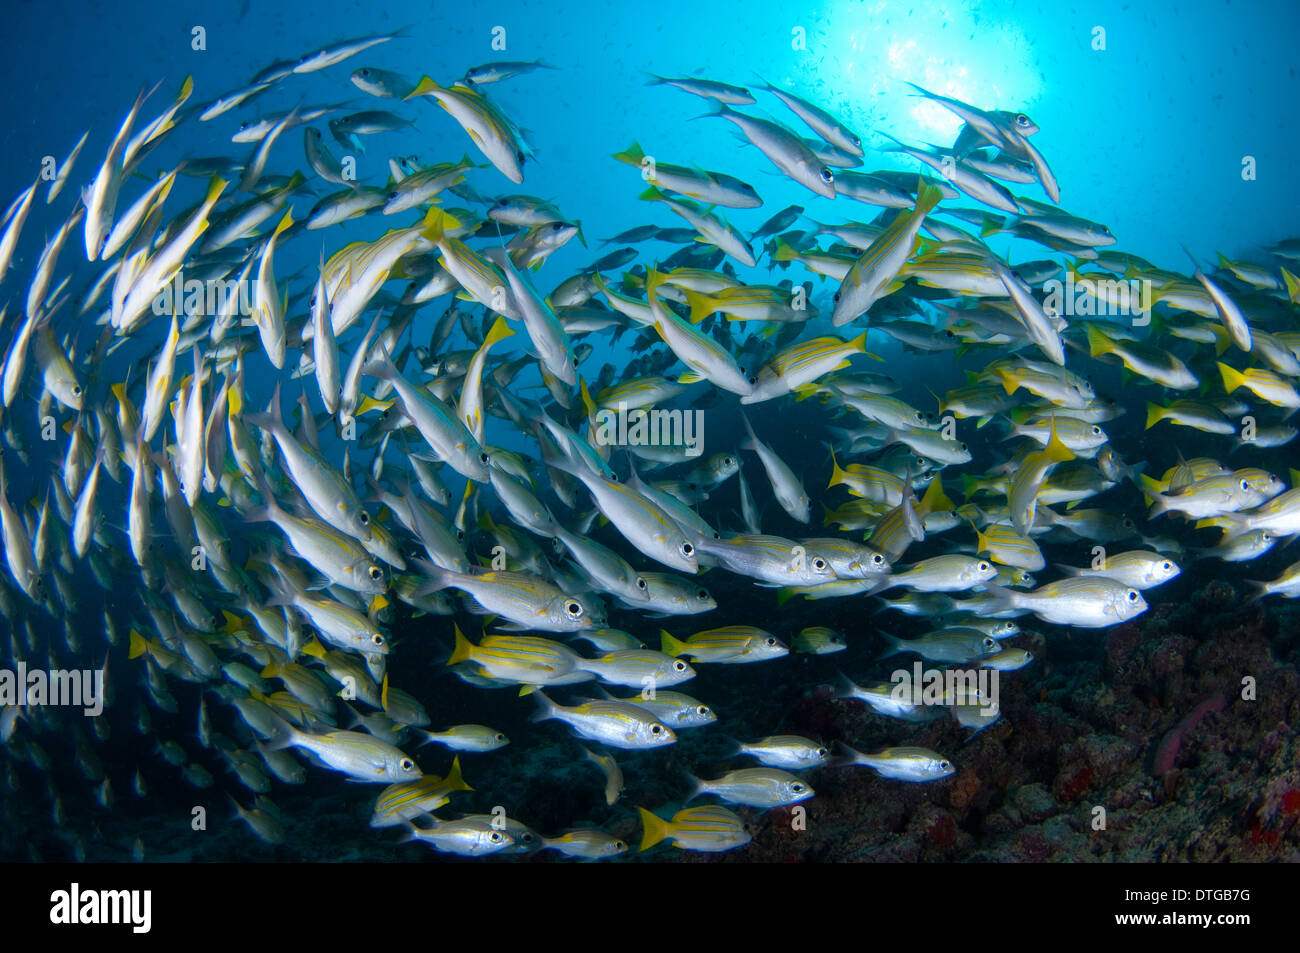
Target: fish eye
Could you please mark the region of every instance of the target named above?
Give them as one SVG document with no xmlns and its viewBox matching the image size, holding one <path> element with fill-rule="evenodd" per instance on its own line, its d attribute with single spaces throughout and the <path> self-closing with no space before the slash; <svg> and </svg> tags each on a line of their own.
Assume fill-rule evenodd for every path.
<svg viewBox="0 0 1300 953">
<path fill-rule="evenodd" d="M 489 836 L 489 840 L 493 843 L 500 843 L 502 840 L 502 835 L 498 832 L 493 831 Z"/>
<path fill-rule="evenodd" d="M 823 166 L 819 173 L 821 180 L 829 184 L 834 182 L 834 175 L 830 168 Z"/>
<path fill-rule="evenodd" d="M 778 641 L 774 637 L 770 637 L 765 641 L 765 645 L 769 647 L 774 647 Z"/>
<path fill-rule="evenodd" d="M 1127 597 L 1129 602 L 1136 602 L 1138 598 L 1138 593 L 1134 590 L 1128 590 Z"/>
<path fill-rule="evenodd" d="M 370 641 L 377 647 L 382 647 L 385 643 L 383 636 L 379 634 L 375 634 Z"/>
<path fill-rule="evenodd" d="M 370 75 L 370 71 L 364 68 L 358 71 L 358 75 L 363 77 L 367 77 Z"/>
<path fill-rule="evenodd" d="M 1270 533 L 1264 532 L 1261 537 L 1262 541 L 1269 542 L 1272 538 Z"/>
<path fill-rule="evenodd" d="M 551 231 L 559 231 L 563 230 L 566 226 L 566 224 L 561 222 L 556 222 L 551 225 Z"/>
<path fill-rule="evenodd" d="M 574 618 L 580 618 L 583 613 L 583 607 L 576 601 L 571 601 L 566 604 L 566 610 L 569 615 Z"/>
<path fill-rule="evenodd" d="M 412 771 L 415 767 L 414 763 L 409 758 L 405 758 L 400 761 L 399 767 L 404 771 Z"/>
<path fill-rule="evenodd" d="M 833 302 L 838 303 L 840 299 L 840 292 L 836 291 L 833 296 Z"/>
<path fill-rule="evenodd" d="M 637 577 L 636 582 L 636 587 L 640 590 L 644 591 L 648 590 L 648 584 L 645 579 L 641 577 Z"/>
<path fill-rule="evenodd" d="M 982 573 L 982 572 L 986 572 L 991 568 L 989 563 L 984 561 L 980 561 L 977 566 L 977 570 Z"/>
<path fill-rule="evenodd" d="M 518 837 L 520 842 L 524 844 L 530 844 L 533 840 L 533 835 L 530 833 L 524 833 Z"/>
<path fill-rule="evenodd" d="M 485 452 L 481 452 L 479 456 L 480 462 L 485 465 L 489 463 L 490 459 L 489 455 Z"/>
<path fill-rule="evenodd" d="M 828 753 L 828 749 L 824 748 L 818 748 L 815 753 L 817 757 L 825 757 Z"/>
<path fill-rule="evenodd" d="M 1026 127 L 1032 124 L 1028 116 L 1022 113 L 1017 115 L 1015 119 L 1016 124 L 1022 127 Z"/>
<path fill-rule="evenodd" d="M 804 785 L 797 782 L 791 785 L 791 791 L 796 794 L 804 792 Z"/>
<path fill-rule="evenodd" d="M 394 201 L 398 199 L 400 193 L 395 190 L 389 193 L 388 198 L 389 201 Z"/>
<path fill-rule="evenodd" d="M 747 378 L 749 384 L 753 385 L 757 384 L 758 378 L 752 375 Z"/>
<path fill-rule="evenodd" d="M 579 366 L 579 357 L 576 355 L 574 355 L 572 360 L 575 367 Z"/>
<path fill-rule="evenodd" d="M 373 581 L 380 581 L 383 577 L 383 571 L 378 567 L 373 565 L 369 567 L 368 574 Z"/>
<path fill-rule="evenodd" d="M 80 397 L 82 394 L 82 389 L 80 385 L 74 385 L 72 389 L 72 393 L 74 397 Z"/>
<path fill-rule="evenodd" d="M 824 559 L 818 557 L 813 560 L 813 568 L 817 571 L 822 571 L 827 567 Z"/>
<path fill-rule="evenodd" d="M 674 670 L 678 672 L 684 672 L 686 669 L 686 663 L 678 659 L 674 664 Z"/>
<path fill-rule="evenodd" d="M 729 466 L 733 465 L 734 461 L 730 456 L 724 457 L 723 462 L 725 466 Z"/>
<path fill-rule="evenodd" d="M 939 763 L 939 767 L 943 770 L 949 770 L 951 767 L 951 763 L 946 760 L 941 760 Z"/>
<path fill-rule="evenodd" d="M 710 714 L 710 710 L 706 705 L 701 705 L 696 707 L 696 713 L 701 716 L 706 716 Z"/>
<path fill-rule="evenodd" d="M 1161 565 L 1162 570 L 1168 571 L 1168 570 L 1172 569 L 1172 564 L 1168 561 L 1164 561 Z"/>
<path fill-rule="evenodd" d="M 851 143 L 856 147 L 861 147 L 861 141 L 859 137 L 855 135 L 851 135 L 850 138 Z"/>
<path fill-rule="evenodd" d="M 1094 436 L 1098 436 L 1102 434 L 1101 428 L 1097 426 L 1092 426 L 1092 432 Z"/>
<path fill-rule="evenodd" d="M 695 552 L 693 545 L 688 542 L 684 542 L 679 549 L 680 554 L 684 557 L 689 558 L 693 557 Z"/>
<path fill-rule="evenodd" d="M 615 851 L 623 851 L 627 849 L 627 845 L 621 840 L 615 840 L 613 846 Z"/>
<path fill-rule="evenodd" d="M 515 157 L 517 162 L 521 164 L 525 163 L 525 156 L 523 151 L 517 152 Z"/>
<path fill-rule="evenodd" d="M 707 600 L 711 597 L 707 590 L 702 588 L 697 591 L 696 595 L 699 600 L 703 601 Z"/>
<path fill-rule="evenodd" d="M 991 638 L 987 637 L 986 638 L 983 643 L 984 648 L 986 649 L 994 647 L 997 645 L 996 641 Z"/>
<path fill-rule="evenodd" d="M 650 729 L 651 734 L 656 735 L 661 734 L 663 729 L 662 726 L 656 723 L 657 724 L 652 725 Z"/>
<path fill-rule="evenodd" d="M 463 542 L 465 538 L 465 534 L 463 530 L 457 529 L 456 533 L 456 537 L 458 541 Z"/>
<path fill-rule="evenodd" d="M 358 520 L 361 525 L 365 526 L 369 524 L 369 516 L 365 511 L 361 511 L 358 515 Z"/>
<path fill-rule="evenodd" d="M 880 554 L 873 554 L 871 562 L 872 561 L 873 565 L 883 565 L 884 561 L 884 557 Z"/>
<path fill-rule="evenodd" d="M 1131 519 L 1126 517 L 1121 524 L 1126 528 L 1132 528 L 1134 524 Z"/>
<path fill-rule="evenodd" d="M 1242 490 L 1249 490 L 1249 481 L 1246 479 L 1242 479 L 1240 484 Z"/>
<path fill-rule="evenodd" d="M 506 736 L 502 733 L 497 732 L 494 736 L 494 740 L 497 741 L 502 742 L 506 740 Z"/>
</svg>

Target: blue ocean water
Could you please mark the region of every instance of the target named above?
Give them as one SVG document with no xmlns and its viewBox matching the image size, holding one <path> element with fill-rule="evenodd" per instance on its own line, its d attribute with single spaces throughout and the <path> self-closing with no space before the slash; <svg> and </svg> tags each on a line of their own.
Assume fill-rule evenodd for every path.
<svg viewBox="0 0 1300 953">
<path fill-rule="evenodd" d="M 54 23 L 47 7 L 34 1 L 10 4 L 0 49 L 21 96 L 14 96 L 0 136 L 0 170 L 6 183 L 27 182 L 43 155 L 61 159 L 88 127 L 87 160 L 102 153 L 136 92 L 159 81 L 167 95 L 192 73 L 200 100 L 237 87 L 266 65 L 345 38 L 405 28 L 410 36 L 270 95 L 260 107 L 287 109 L 297 100 L 365 98 L 345 82 L 352 69 L 370 62 L 409 76 L 455 77 L 478 62 L 543 59 L 561 68 L 493 89 L 510 115 L 532 131 L 537 161 L 528 169 L 528 193 L 557 199 L 593 236 L 610 235 L 647 218 L 634 175 L 607 157 L 638 139 L 649 153 L 733 173 L 773 197 L 789 191 L 759 153 L 739 146 L 726 122 L 685 123 L 707 106 L 669 88 L 644 86 L 645 74 L 705 76 L 746 85 L 757 75 L 820 103 L 877 146 L 877 127 L 909 142 L 950 139 L 958 124 L 938 108 L 917 103 L 906 81 L 988 108 L 1025 110 L 1041 126 L 1037 141 L 1063 184 L 1063 203 L 1075 214 L 1107 223 L 1126 249 L 1172 269 L 1184 265 L 1180 243 L 1207 257 L 1220 250 L 1234 259 L 1290 234 L 1300 202 L 1300 183 L 1288 170 L 1297 135 L 1283 105 L 1295 99 L 1298 80 L 1290 45 L 1300 13 L 1292 4 L 1259 2 L 1081 3 L 1029 11 L 1017 3 L 821 2 L 796 11 L 782 3 L 655 3 L 652 13 L 641 6 L 559 2 L 478 4 L 248 3 L 238 4 L 70 4 Z M 412 112 L 420 134 L 401 140 L 403 149 L 449 156 L 469 147 L 464 135 L 442 111 L 422 102 Z M 224 126 L 216 122 L 207 142 L 191 130 L 174 151 L 220 154 Z M 207 51 L 191 50 L 193 27 L 207 29 Z M 372 175 L 382 175 L 383 136 L 374 147 Z M 582 251 L 570 247 L 554 264 L 580 264 Z M 1244 181 L 1241 163 L 1253 156 L 1258 174 Z M 505 50 L 492 47 L 496 27 L 505 28 Z M 1104 30 L 1105 50 L 1093 50 L 1098 28 Z M 763 108 L 779 118 L 778 104 L 769 99 Z M 807 49 L 793 50 L 798 27 Z M 760 211 L 736 222 L 759 224 Z"/>
<path fill-rule="evenodd" d="M 663 161 L 727 172 L 755 186 L 764 207 L 725 214 L 746 232 L 794 201 L 820 222 L 868 221 L 873 208 L 815 197 L 781 175 L 726 122 L 701 118 L 709 103 L 667 86 L 646 85 L 647 75 L 698 76 L 744 85 L 767 81 L 818 103 L 863 136 L 867 168 L 916 169 L 912 161 L 886 152 L 881 130 L 909 142 L 951 143 L 959 125 L 952 115 L 912 94 L 908 81 L 984 108 L 1027 112 L 1042 130 L 1034 138 L 1061 184 L 1061 207 L 1110 227 L 1120 247 L 1165 268 L 1188 271 L 1184 245 L 1201 260 L 1258 258 L 1265 247 L 1297 234 L 1300 182 L 1292 172 L 1298 136 L 1289 111 L 1298 94 L 1294 51 L 1300 8 L 1282 3 L 1077 4 L 1031 12 L 1017 3 L 915 4 L 842 1 L 822 4 L 661 2 L 651 5 L 546 2 L 479 5 L 255 2 L 241 4 L 73 4 L 52 15 L 48 4 L 10 3 L 0 46 L 13 91 L 0 135 L 0 179 L 6 201 L 31 182 L 46 155 L 62 160 L 83 131 L 91 133 L 62 202 L 46 208 L 40 188 L 2 298 L 21 302 L 20 283 L 67 214 L 67 200 L 90 177 L 137 92 L 161 82 L 143 113 L 153 115 L 192 74 L 198 103 L 239 87 L 261 68 L 345 38 L 402 29 L 403 36 L 322 72 L 300 77 L 212 123 L 189 123 L 150 158 L 150 172 L 199 156 L 247 156 L 253 147 L 228 142 L 238 120 L 301 104 L 346 103 L 350 109 L 389 108 L 415 121 L 414 129 L 365 137 L 357 173 L 368 184 L 383 184 L 390 155 L 417 155 L 422 163 L 480 156 L 460 126 L 432 103 L 371 100 L 347 81 L 351 70 L 367 65 L 448 82 L 479 62 L 542 59 L 552 67 L 491 87 L 493 99 L 520 125 L 535 151 L 517 188 L 486 165 L 469 181 L 489 194 L 524 193 L 552 201 L 583 228 L 588 247 L 573 241 L 548 260 L 538 284 L 549 288 L 602 253 L 597 241 L 638 224 L 681 225 L 669 211 L 637 198 L 645 186 L 635 170 L 609 157 L 635 141 Z M 274 791 L 293 833 L 285 848 L 251 848 L 242 827 L 215 846 L 148 841 L 147 820 L 182 828 L 192 792 L 157 769 L 155 800 L 97 816 L 66 765 L 57 787 L 87 820 L 82 846 L 88 855 L 125 860 L 135 836 L 145 838 L 146 856 L 228 858 L 251 849 L 267 859 L 385 857 L 392 843 L 367 834 L 370 798 L 313 768 L 309 786 Z M 478 762 L 472 781 L 538 828 L 554 832 L 581 820 L 635 831 L 628 813 L 604 813 L 594 779 L 575 795 L 574 746 L 553 731 L 550 746 L 506 748 L 510 757 Z M 759 665 L 740 676 L 705 666 L 689 691 L 730 712 L 727 735 L 753 737 L 778 729 L 764 714 L 773 701 L 808 732 L 830 729 L 823 712 L 798 714 L 806 692 L 832 679 L 836 667 L 800 658 L 799 678 Z M 435 676 L 446 649 L 445 622 L 426 619 L 400 633 L 412 684 L 426 690 L 428 707 L 529 738 L 530 707 Z M 758 429 L 821 490 L 824 439 L 807 408 L 766 405 L 750 414 Z M 1153 472 L 1199 452 L 1224 453 L 1200 434 L 1143 434 L 1141 399 L 1134 399 L 1127 419 L 1107 429 L 1130 461 L 1151 457 Z M 877 335 L 870 340 L 914 403 L 961 382 L 961 368 L 946 356 L 918 356 Z M 724 759 L 727 742 L 711 737 L 666 760 L 634 759 L 628 776 L 666 803 L 682 800 L 681 772 Z M 764 596 L 763 610 L 787 637 L 803 625 L 826 624 L 861 633 L 869 626 L 856 608 L 813 603 L 777 606 Z M 122 801 L 131 775 L 130 711 L 125 706 L 103 757 Z M 276 263 L 297 296 L 308 294 L 321 242 L 297 241 Z M 765 620 L 737 616 L 753 590 L 712 572 L 708 581 L 725 610 L 708 617 L 708 625 Z M 70 842 L 27 818 L 25 848 L 10 840 L 12 856 L 62 857 Z M 1070 635 L 1056 657 L 1071 677 L 1086 683 L 1101 665 L 1083 640 Z M 737 446 L 742 430 L 734 408 L 710 416 L 706 453 Z M 37 447 L 35 467 L 8 472 L 14 500 L 36 495 L 53 460 Z M 196 695 L 187 694 L 180 716 L 155 715 L 154 733 L 191 742 Z M 307 168 L 296 129 L 275 145 L 270 166 L 278 173 Z M 321 233 L 329 249 L 382 233 L 370 217 Z M 989 246 L 1008 261 L 1044 257 L 1038 245 L 997 235 Z M 143 351 L 127 347 L 105 365 L 105 379 L 120 380 Z M 1187 601 L 1209 578 L 1201 574 L 1161 593 L 1161 601 Z M 1097 388 L 1121 397 L 1127 384 L 1111 368 L 1092 368 Z M 115 658 L 119 698 L 138 694 L 136 673 Z M 271 394 L 272 376 L 253 375 L 249 402 L 260 407 Z M 774 98 L 762 94 L 755 112 L 798 125 Z M 597 347 L 593 363 L 628 360 L 627 342 Z M 1293 448 L 1258 461 L 1281 469 L 1298 464 Z M 763 487 L 775 531 L 796 535 Z M 829 312 L 834 285 L 817 281 L 813 302 Z M 495 420 L 489 429 L 502 447 L 519 444 Z M 987 453 L 997 438 L 971 433 L 971 447 Z M 80 259 L 80 234 L 73 234 L 64 261 Z M 1059 671 L 1034 689 L 1073 684 Z M 1281 661 L 1295 655 L 1294 640 L 1274 648 Z M 770 280 L 765 261 L 742 277 Z M 653 646 L 658 622 L 637 633 Z M 1291 560 L 1270 558 L 1268 579 Z M 196 199 L 197 182 L 185 179 L 186 202 Z M 876 653 L 874 647 L 853 653 L 865 666 Z M 82 261 L 72 288 L 92 275 Z M 441 751 L 428 770 L 447 769 Z M 433 309 L 415 337 L 427 336 Z M 41 784 L 24 768 L 23 785 Z M 198 27 L 206 49 L 193 49 Z"/>
</svg>

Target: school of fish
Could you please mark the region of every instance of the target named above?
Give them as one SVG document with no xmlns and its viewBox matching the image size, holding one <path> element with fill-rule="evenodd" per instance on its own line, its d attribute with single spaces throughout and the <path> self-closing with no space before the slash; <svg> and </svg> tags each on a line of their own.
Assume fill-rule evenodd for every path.
<svg viewBox="0 0 1300 953">
<path fill-rule="evenodd" d="M 568 741 L 616 821 L 637 815 L 643 852 L 662 842 L 709 853 L 744 847 L 755 813 L 809 801 L 817 772 L 865 767 L 897 783 L 936 783 L 960 770 L 960 757 L 909 744 L 868 752 L 789 734 L 738 740 L 733 764 L 700 764 L 673 809 L 626 791 L 621 762 L 652 763 L 686 731 L 726 731 L 728 714 L 687 693 L 696 670 L 842 652 L 850 641 L 882 641 L 881 665 L 837 690 L 906 731 L 948 713 L 976 733 L 1002 716 L 977 695 L 930 706 L 901 702 L 881 676 L 906 652 L 932 664 L 1011 672 L 1033 663 L 1016 619 L 1094 631 L 1135 619 L 1190 560 L 1254 561 L 1300 532 L 1300 486 L 1285 465 L 1300 404 L 1300 238 L 1283 241 L 1258 258 L 1171 272 L 1118 249 L 1108 227 L 1068 213 L 1031 119 L 913 87 L 962 121 L 952 148 L 907 144 L 878 129 L 875 150 L 831 113 L 782 86 L 654 76 L 667 108 L 697 101 L 767 159 L 801 203 L 776 210 L 746 181 L 693 163 L 687 122 L 672 155 L 657 156 L 635 141 L 612 158 L 639 171 L 647 220 L 607 240 L 617 247 L 574 274 L 556 274 L 547 259 L 581 234 L 580 211 L 512 191 L 534 157 L 526 133 L 489 88 L 551 66 L 540 61 L 486 63 L 457 78 L 404 76 L 353 60 L 403 36 L 354 38 L 270 67 L 207 102 L 187 77 L 173 97 L 144 90 L 113 130 L 97 168 L 78 141 L 53 178 L 40 176 L 9 203 L 0 226 L 3 584 L 7 665 L 113 668 L 115 703 L 132 707 L 143 762 L 166 763 L 194 789 L 222 788 L 251 835 L 276 844 L 286 836 L 269 792 L 325 771 L 345 776 L 374 808 L 371 826 L 461 857 L 548 850 L 591 861 L 629 852 L 629 843 L 597 825 L 541 834 L 512 817 L 455 810 L 480 758 L 510 758 L 536 740 L 461 720 L 434 692 L 411 693 L 402 641 L 438 640 L 450 676 L 536 712 L 530 734 Z M 98 805 L 149 793 L 141 767 L 101 763 L 105 721 L 9 702 L 0 711 L 8 799 L 22 788 L 16 764 L 49 771 L 48 744 L 68 745 Z M 1219 458 L 1162 459 L 1111 443 L 1104 427 L 1127 409 L 1088 380 L 1110 364 L 1146 399 L 1147 428 L 1180 427 L 1223 438 Z M 882 373 L 869 338 L 950 370 L 967 357 L 983 366 L 943 396 Z M 636 424 L 697 410 L 744 435 L 727 447 L 635 440 Z M 155 150 L 199 124 L 231 132 L 231 154 L 159 166 Z M 818 455 L 783 460 L 767 401 L 817 420 Z M 778 604 L 827 598 L 853 627 L 786 630 Z M 443 109 L 469 138 L 428 157 L 417 123 L 426 110 Z M 767 602 L 762 616 L 717 618 L 711 588 L 743 584 Z M 988 247 L 997 235 L 1040 244 L 1043 258 L 1011 263 Z M 71 209 L 41 244 L 23 226 L 39 206 Z M 1300 596 L 1300 563 L 1293 563 L 1255 596 Z M 168 739 L 152 728 L 153 713 L 181 714 L 196 732 Z M 416 744 L 446 749 L 445 778 L 421 769 Z M 926 634 L 896 639 L 884 619 L 915 618 Z M 59 824 L 71 792 L 39 790 Z M 334 227 L 346 221 L 371 237 L 342 244 Z M 103 599 L 102 624 L 88 631 L 85 604 Z M 610 440 L 609 414 L 635 425 Z M 314 264 L 288 277 L 293 253 Z"/>
</svg>

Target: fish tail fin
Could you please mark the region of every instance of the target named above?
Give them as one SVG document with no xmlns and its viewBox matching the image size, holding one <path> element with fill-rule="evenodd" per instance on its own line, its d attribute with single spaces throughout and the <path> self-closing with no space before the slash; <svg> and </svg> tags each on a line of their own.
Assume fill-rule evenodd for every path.
<svg viewBox="0 0 1300 953">
<path fill-rule="evenodd" d="M 1269 584 L 1265 582 L 1254 580 L 1242 580 L 1250 588 L 1251 594 L 1249 598 L 1245 601 L 1244 605 L 1251 605 L 1270 594 L 1269 589 Z"/>
<path fill-rule="evenodd" d="M 292 724 L 272 710 L 268 716 L 274 725 L 275 733 L 263 746 L 267 751 L 276 751 L 293 746 L 302 735 Z"/>
<path fill-rule="evenodd" d="M 473 791 L 474 789 L 466 783 L 463 777 L 458 755 L 453 758 L 453 763 L 444 782 L 450 791 Z"/>
<path fill-rule="evenodd" d="M 1166 412 L 1166 408 L 1163 408 L 1153 402 L 1147 402 L 1146 406 L 1147 410 L 1145 429 L 1150 429 L 1157 423 L 1164 419 Z"/>
<path fill-rule="evenodd" d="M 999 611 L 1018 608 L 1013 591 L 990 582 L 985 582 L 985 588 L 987 593 Z"/>
<path fill-rule="evenodd" d="M 1226 392 L 1231 393 L 1246 383 L 1246 378 L 1244 374 L 1221 362 L 1217 362 L 1217 366 L 1220 372 Z"/>
<path fill-rule="evenodd" d="M 665 281 L 668 276 L 654 267 L 647 267 L 645 282 L 645 288 L 648 301 L 654 298 L 658 297 L 658 289 Z"/>
<path fill-rule="evenodd" d="M 294 224 L 292 213 L 292 209 L 288 208 L 282 218 L 273 231 L 273 237 L 277 237 Z"/>
<path fill-rule="evenodd" d="M 922 216 L 927 215 L 937 206 L 942 199 L 943 195 L 941 190 L 933 184 L 925 183 L 923 179 L 919 179 L 918 197 L 915 211 Z"/>
<path fill-rule="evenodd" d="M 936 475 L 931 481 L 917 506 L 917 514 L 923 516 L 935 512 L 943 512 L 953 509 L 953 501 L 944 493 L 940 478 Z"/>
<path fill-rule="evenodd" d="M 687 289 L 685 293 L 690 310 L 689 317 L 691 324 L 698 325 L 705 318 L 717 310 L 717 301 L 708 295 Z"/>
<path fill-rule="evenodd" d="M 1291 304 L 1300 304 L 1300 280 L 1291 272 L 1284 266 L 1280 269 Z"/>
<path fill-rule="evenodd" d="M 1011 373 L 1009 369 L 1004 367 L 997 367 L 996 372 L 1007 395 L 1012 395 L 1019 387 L 1019 383 Z"/>
<path fill-rule="evenodd" d="M 634 140 L 631 145 L 627 150 L 611 155 L 614 159 L 629 165 L 640 167 L 645 159 L 645 154 L 638 142 Z"/>
<path fill-rule="evenodd" d="M 318 659 L 324 659 L 327 655 L 327 651 L 319 640 L 315 638 L 311 638 L 302 648 L 302 654 Z"/>
<path fill-rule="evenodd" d="M 1048 443 L 1044 452 L 1047 458 L 1053 462 L 1058 463 L 1070 461 L 1075 459 L 1075 455 L 1060 439 L 1057 433 L 1054 418 Z"/>
<path fill-rule="evenodd" d="M 265 412 L 244 414 L 243 418 L 249 423 L 260 428 L 274 432 L 277 428 L 283 426 L 283 419 L 281 411 L 281 383 L 277 381 L 271 402 Z"/>
<path fill-rule="evenodd" d="M 1095 357 L 1113 352 L 1113 342 L 1098 328 L 1090 323 L 1087 328 L 1087 335 L 1090 351 L 1090 356 Z"/>
<path fill-rule="evenodd" d="M 832 466 L 832 473 L 830 481 L 827 486 L 827 489 L 845 483 L 848 474 L 839 465 L 836 457 L 833 445 L 828 442 L 827 446 L 831 456 Z"/>
<path fill-rule="evenodd" d="M 412 90 L 403 99 L 404 101 L 418 96 L 422 96 L 435 91 L 441 91 L 442 87 L 428 76 L 425 74 Z"/>
<path fill-rule="evenodd" d="M 484 339 L 482 347 L 487 348 L 515 334 L 514 330 L 510 328 L 504 316 L 498 315 L 492 325 Z"/>
<path fill-rule="evenodd" d="M 422 223 L 421 235 L 427 240 L 436 244 L 444 239 L 446 232 L 460 228 L 462 223 L 457 218 L 436 205 L 431 206 Z"/>
<path fill-rule="evenodd" d="M 710 106 L 709 110 L 697 116 L 693 117 L 688 121 L 693 121 L 705 118 L 724 117 L 733 112 L 723 103 L 719 101 L 713 101 Z"/>
<path fill-rule="evenodd" d="M 906 650 L 902 640 L 879 629 L 876 633 L 886 642 L 886 650 L 880 653 L 876 658 L 885 658 L 897 654 Z"/>
<path fill-rule="evenodd" d="M 454 646 L 446 664 L 450 666 L 465 661 L 472 660 L 474 646 L 470 643 L 457 624 L 453 622 L 454 634 Z"/>
<path fill-rule="evenodd" d="M 645 808 L 639 807 L 637 809 L 641 817 L 643 829 L 643 835 L 639 851 L 644 852 L 662 841 L 672 833 L 670 823 L 660 818 Z"/>
<path fill-rule="evenodd" d="M 663 653 L 675 657 L 681 656 L 686 649 L 684 642 L 675 638 L 672 634 L 665 630 L 661 630 L 661 649 Z"/>
<path fill-rule="evenodd" d="M 538 722 L 552 719 L 556 717 L 557 705 L 540 689 L 533 693 L 535 699 L 539 708 L 530 720 L 534 722 Z"/>
<path fill-rule="evenodd" d="M 743 412 L 740 416 L 744 425 L 746 433 L 746 437 L 739 445 L 741 449 L 757 451 L 758 439 L 746 416 Z"/>
<path fill-rule="evenodd" d="M 685 771 L 684 775 L 690 786 L 691 790 L 688 796 L 683 801 L 683 805 L 707 793 L 707 784 L 702 780 L 689 771 Z"/>
<path fill-rule="evenodd" d="M 229 183 L 218 176 L 213 176 L 209 183 L 205 197 L 204 204 L 213 204 L 224 190 Z"/>
</svg>

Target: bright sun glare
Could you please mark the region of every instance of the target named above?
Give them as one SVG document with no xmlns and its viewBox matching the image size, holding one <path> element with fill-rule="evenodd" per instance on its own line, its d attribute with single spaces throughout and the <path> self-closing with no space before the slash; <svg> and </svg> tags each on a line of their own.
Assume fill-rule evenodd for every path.
<svg viewBox="0 0 1300 953">
<path fill-rule="evenodd" d="M 862 135 L 876 132 L 877 117 L 910 116 L 912 122 L 879 127 L 911 144 L 923 141 L 946 146 L 954 141 L 962 121 L 939 104 L 916 97 L 907 81 L 985 109 L 1031 109 L 1042 88 L 1042 77 L 1032 56 L 1032 48 L 1012 16 L 998 16 L 977 0 L 952 5 L 924 6 L 917 10 L 888 0 L 863 5 L 842 0 L 829 11 L 830 26 L 823 39 L 828 55 L 818 66 L 807 69 L 846 84 L 843 120 Z"/>
</svg>

